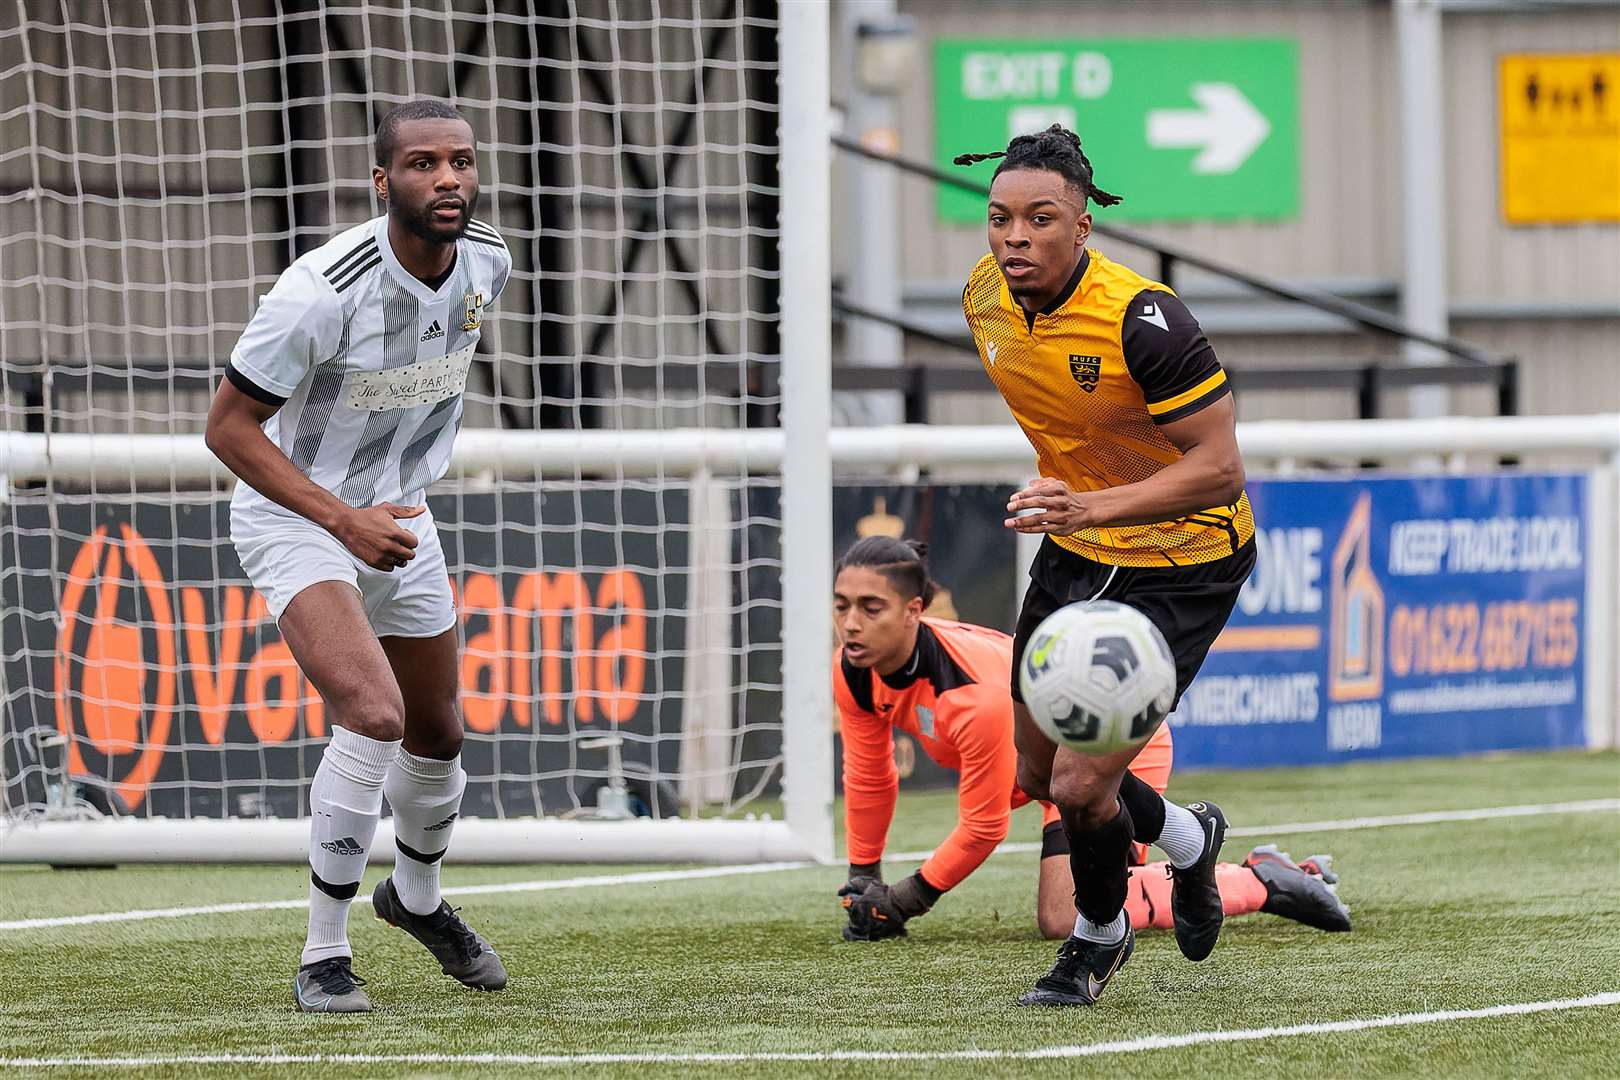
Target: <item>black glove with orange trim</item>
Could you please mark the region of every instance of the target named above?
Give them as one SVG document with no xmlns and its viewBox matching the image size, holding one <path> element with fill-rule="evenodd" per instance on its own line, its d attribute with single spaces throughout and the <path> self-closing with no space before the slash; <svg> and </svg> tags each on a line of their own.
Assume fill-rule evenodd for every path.
<svg viewBox="0 0 1620 1080">
<path fill-rule="evenodd" d="M 843 906 L 847 911 L 849 923 L 842 931 L 845 941 L 874 941 L 907 935 L 906 922 L 925 913 L 938 901 L 943 892 L 927 882 L 920 870 L 891 886 L 880 881 L 873 881 L 858 894 L 841 892 Z"/>
<path fill-rule="evenodd" d="M 848 879 L 840 888 L 837 894 L 842 905 L 847 908 L 849 904 L 846 898 L 859 896 L 873 884 L 881 884 L 883 880 L 880 860 L 865 864 L 848 864 Z"/>
</svg>

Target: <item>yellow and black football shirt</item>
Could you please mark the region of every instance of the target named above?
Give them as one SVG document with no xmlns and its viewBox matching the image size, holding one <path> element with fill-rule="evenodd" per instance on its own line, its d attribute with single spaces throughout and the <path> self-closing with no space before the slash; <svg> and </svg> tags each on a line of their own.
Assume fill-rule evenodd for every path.
<svg viewBox="0 0 1620 1080">
<path fill-rule="evenodd" d="M 988 254 L 975 266 L 963 294 L 964 313 L 987 371 L 1035 449 L 1041 475 L 1061 479 L 1080 493 L 1142 481 L 1182 457 L 1158 426 L 1194 414 L 1230 392 L 1227 377 L 1195 318 L 1168 287 L 1143 277 L 1094 250 L 1087 250 L 1063 293 L 1039 313 L 1029 314 L 1012 298 L 993 255 Z M 1087 529 L 1071 536 L 1052 536 L 1054 542 L 1086 558 L 1115 566 L 1158 566 L 1206 563 L 1232 554 L 1254 535 L 1253 515 L 1245 493 L 1235 502 L 1157 524 Z"/>
</svg>

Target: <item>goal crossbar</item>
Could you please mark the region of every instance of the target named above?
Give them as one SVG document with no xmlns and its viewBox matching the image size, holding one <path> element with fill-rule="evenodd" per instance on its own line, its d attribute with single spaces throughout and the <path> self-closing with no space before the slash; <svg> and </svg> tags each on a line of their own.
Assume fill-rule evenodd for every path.
<svg viewBox="0 0 1620 1080">
<path fill-rule="evenodd" d="M 683 476 L 705 471 L 720 475 L 780 470 L 788 453 L 781 429 L 622 431 L 523 431 L 476 429 L 459 434 L 450 469 L 465 476 L 487 472 L 506 479 L 600 471 L 632 476 Z M 1571 452 L 1620 453 L 1620 414 L 1567 416 L 1404 419 L 1341 421 L 1258 421 L 1238 424 L 1238 438 L 1245 455 L 1257 459 L 1324 459 L 1409 454 Z M 53 434 L 0 432 L 0 474 L 15 483 L 46 481 L 89 484 L 100 480 L 209 483 L 229 477 L 198 435 L 136 434 Z M 953 466 L 1017 467 L 1034 459 L 1026 437 L 1013 425 L 944 426 L 897 425 L 880 427 L 831 429 L 826 436 L 832 467 L 923 468 Z"/>
<path fill-rule="evenodd" d="M 817 806 L 817 827 L 809 830 L 769 818 L 608 822 L 560 818 L 466 819 L 457 828 L 455 859 L 464 862 L 577 862 L 610 860 L 617 862 L 747 862 L 828 858 L 825 810 Z M 1583 452 L 1620 462 L 1620 414 L 1592 416 L 1242 424 L 1238 435 L 1250 459 L 1310 461 L 1412 454 Z M 621 475 L 675 475 L 784 467 L 785 444 L 779 431 L 709 432 L 465 432 L 456 450 L 459 471 L 534 476 L 553 470 L 615 470 Z M 306 820 L 147 818 L 97 821 L 24 821 L 0 828 L 0 862 L 96 863 L 142 861 L 298 862 L 305 857 Z M 107 471 L 126 478 L 212 476 L 212 457 L 197 438 L 181 436 L 13 435 L 0 438 L 0 474 L 9 473 L 13 481 L 48 476 L 59 482 L 91 482 Z M 833 470 L 966 465 L 992 475 L 1029 464 L 1028 442 L 1010 426 L 832 429 L 826 437 Z M 1609 685 L 1611 647 L 1606 639 L 1591 643 L 1593 685 Z M 1597 601 L 1611 588 L 1610 552 L 1595 560 Z M 1611 492 L 1599 490 L 1601 521 L 1613 513 Z"/>
</svg>

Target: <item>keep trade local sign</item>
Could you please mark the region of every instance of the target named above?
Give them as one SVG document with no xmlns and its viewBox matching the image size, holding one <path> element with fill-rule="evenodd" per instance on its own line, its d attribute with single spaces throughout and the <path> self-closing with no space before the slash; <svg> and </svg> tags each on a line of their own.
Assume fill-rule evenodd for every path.
<svg viewBox="0 0 1620 1080">
<path fill-rule="evenodd" d="M 1297 43 L 1290 39 L 1235 37 L 1147 39 L 938 39 L 934 51 L 936 163 L 949 171 L 958 153 L 1001 151 L 1013 136 L 1036 132 L 1057 122 L 1079 134 L 1100 188 L 1123 196 L 1123 204 L 1103 210 L 1101 220 L 1284 219 L 1298 215 L 1299 179 Z M 986 209 L 982 197 L 940 185 L 937 204 L 941 221 L 983 223 Z M 961 173 L 988 181 L 994 161 Z"/>
</svg>

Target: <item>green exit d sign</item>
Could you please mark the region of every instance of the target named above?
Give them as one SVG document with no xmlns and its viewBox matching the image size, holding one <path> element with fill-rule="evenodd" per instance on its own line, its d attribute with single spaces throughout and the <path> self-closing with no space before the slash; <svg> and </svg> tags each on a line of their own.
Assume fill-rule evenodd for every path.
<svg viewBox="0 0 1620 1080">
<path fill-rule="evenodd" d="M 1149 39 L 940 39 L 935 46 L 935 100 L 936 162 L 947 170 L 958 153 L 1001 151 L 1012 136 L 1039 131 L 1055 122 L 1078 132 L 1101 188 L 1123 196 L 1123 204 L 1103 211 L 1103 220 L 1280 219 L 1297 215 L 1299 199 L 1297 46 L 1291 39 L 1233 37 Z M 939 187 L 939 217 L 948 222 L 984 222 L 985 206 L 981 196 Z M 994 161 L 961 172 L 988 181 Z"/>
</svg>

